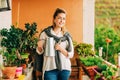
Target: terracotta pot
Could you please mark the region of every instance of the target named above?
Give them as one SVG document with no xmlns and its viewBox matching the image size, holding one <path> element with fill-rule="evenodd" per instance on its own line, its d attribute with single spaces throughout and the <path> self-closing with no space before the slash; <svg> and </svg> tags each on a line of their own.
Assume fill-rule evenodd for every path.
<svg viewBox="0 0 120 80">
<path fill-rule="evenodd" d="M 96 74 L 93 70 L 93 69 L 97 69 L 99 67 L 97 66 L 86 66 L 79 61 L 81 60 L 78 60 L 78 65 L 82 67 L 83 71 L 90 77 L 90 80 L 94 80 L 94 78 Z"/>
<path fill-rule="evenodd" d="M 15 77 L 16 70 L 16 66 L 14 67 L 4 67 L 3 71 L 2 69 L 3 77 L 5 79 L 9 79 L 13 80 Z"/>
</svg>

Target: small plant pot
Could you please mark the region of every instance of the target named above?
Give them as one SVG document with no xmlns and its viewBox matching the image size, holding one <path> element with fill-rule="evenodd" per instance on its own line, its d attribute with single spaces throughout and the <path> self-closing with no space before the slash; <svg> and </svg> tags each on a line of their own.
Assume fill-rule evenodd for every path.
<svg viewBox="0 0 120 80">
<path fill-rule="evenodd" d="M 17 67 L 16 70 L 16 77 L 18 77 L 22 75 L 22 73 L 23 67 Z"/>
<path fill-rule="evenodd" d="M 16 71 L 16 66 L 14 67 L 4 67 L 4 69 L 2 71 L 3 75 L 3 79 L 7 79 L 14 80 Z"/>
</svg>

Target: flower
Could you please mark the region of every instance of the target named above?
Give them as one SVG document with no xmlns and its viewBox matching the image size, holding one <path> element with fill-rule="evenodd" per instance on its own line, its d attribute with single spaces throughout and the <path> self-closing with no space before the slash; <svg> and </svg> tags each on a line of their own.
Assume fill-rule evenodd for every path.
<svg viewBox="0 0 120 80">
<path fill-rule="evenodd" d="M 106 38 L 106 42 L 108 43 L 112 42 L 112 40 L 108 38 Z"/>
<path fill-rule="evenodd" d="M 20 65 L 24 68 L 22 69 L 26 69 L 27 65 L 25 64 Z"/>
</svg>

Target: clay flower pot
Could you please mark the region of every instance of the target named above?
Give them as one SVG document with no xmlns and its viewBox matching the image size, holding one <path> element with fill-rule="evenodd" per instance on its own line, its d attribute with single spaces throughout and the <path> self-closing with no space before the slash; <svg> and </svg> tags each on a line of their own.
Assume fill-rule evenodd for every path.
<svg viewBox="0 0 120 80">
<path fill-rule="evenodd" d="M 14 67 L 4 67 L 3 71 L 2 69 L 3 77 L 4 79 L 8 79 L 13 80 L 15 78 L 16 70 L 17 67 L 16 66 Z"/>
</svg>

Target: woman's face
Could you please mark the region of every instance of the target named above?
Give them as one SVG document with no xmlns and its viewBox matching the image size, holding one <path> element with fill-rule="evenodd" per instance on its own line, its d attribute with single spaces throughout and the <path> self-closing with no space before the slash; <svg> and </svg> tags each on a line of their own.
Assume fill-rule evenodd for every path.
<svg viewBox="0 0 120 80">
<path fill-rule="evenodd" d="M 66 19 L 66 14 L 64 13 L 60 13 L 55 17 L 54 22 L 57 28 L 58 27 L 63 27 L 65 25 Z"/>
</svg>

